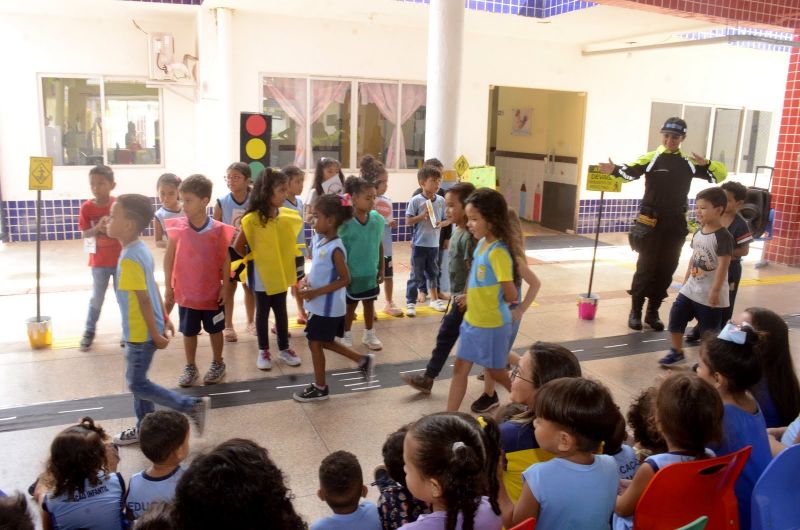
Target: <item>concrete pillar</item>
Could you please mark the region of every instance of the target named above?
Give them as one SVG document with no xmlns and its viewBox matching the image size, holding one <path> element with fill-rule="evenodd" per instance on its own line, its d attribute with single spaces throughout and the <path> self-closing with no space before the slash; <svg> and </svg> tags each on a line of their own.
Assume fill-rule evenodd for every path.
<svg viewBox="0 0 800 530">
<path fill-rule="evenodd" d="M 773 229 L 773 239 L 767 243 L 765 255 L 766 259 L 791 266 L 800 266 L 800 85 L 797 81 L 800 77 L 800 48 L 792 48 L 786 87 L 772 187 L 772 206 L 776 211 Z M 795 30 L 794 41 L 800 41 L 800 31 Z"/>
<path fill-rule="evenodd" d="M 229 8 L 216 8 L 216 23 L 217 33 L 216 37 L 217 55 L 217 86 L 219 131 L 218 137 L 221 150 L 229 161 L 238 160 L 237 145 L 237 127 L 238 117 L 234 115 L 233 92 L 234 75 L 233 70 L 233 34 L 232 23 L 233 11 Z"/>
<path fill-rule="evenodd" d="M 465 10 L 463 0 L 431 0 L 429 8 L 428 44 L 427 67 L 427 85 L 425 159 L 435 157 L 440 159 L 446 168 L 451 168 L 459 155 L 457 141 L 462 62 L 464 15 Z"/>
</svg>

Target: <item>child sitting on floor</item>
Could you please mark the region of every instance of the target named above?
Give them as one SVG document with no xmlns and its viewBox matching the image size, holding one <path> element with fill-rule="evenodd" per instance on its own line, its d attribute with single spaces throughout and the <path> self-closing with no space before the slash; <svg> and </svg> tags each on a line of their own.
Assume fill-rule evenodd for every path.
<svg viewBox="0 0 800 530">
<path fill-rule="evenodd" d="M 384 464 L 375 469 L 375 483 L 380 491 L 378 510 L 382 525 L 384 530 L 395 530 L 408 523 L 416 521 L 419 516 L 431 512 L 427 504 L 413 497 L 408 489 L 403 457 L 403 445 L 409 426 L 405 426 L 389 435 L 383 446 L 382 451 Z"/>
<path fill-rule="evenodd" d="M 371 501 L 360 502 L 362 498 L 366 497 L 368 490 L 363 481 L 362 469 L 354 454 L 344 451 L 336 451 L 325 458 L 320 465 L 319 472 L 320 488 L 317 494 L 320 499 L 328 504 L 334 514 L 319 520 L 311 525 L 310 530 L 381 530 L 381 524 L 376 507 Z"/>
</svg>

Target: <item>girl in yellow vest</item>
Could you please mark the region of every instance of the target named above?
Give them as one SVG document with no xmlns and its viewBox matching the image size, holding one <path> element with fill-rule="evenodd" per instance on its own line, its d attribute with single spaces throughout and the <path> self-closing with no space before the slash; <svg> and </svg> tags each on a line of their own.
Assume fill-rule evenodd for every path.
<svg viewBox="0 0 800 530">
<path fill-rule="evenodd" d="M 288 191 L 288 177 L 278 169 L 266 168 L 258 175 L 251 193 L 247 211 L 241 221 L 241 230 L 234 243 L 235 252 L 244 257 L 242 261 L 247 265 L 242 278 L 256 295 L 256 311 L 255 320 L 259 352 L 256 364 L 260 370 L 271 370 L 272 361 L 268 343 L 268 325 L 269 311 L 273 310 L 278 336 L 278 358 L 290 366 L 299 366 L 302 360 L 289 347 L 288 317 L 286 306 L 287 291 L 297 282 L 295 258 L 299 253 L 297 238 L 303 224 L 301 216 L 293 209 L 282 207 Z M 230 265 L 234 271 L 242 262 L 236 261 Z"/>
</svg>

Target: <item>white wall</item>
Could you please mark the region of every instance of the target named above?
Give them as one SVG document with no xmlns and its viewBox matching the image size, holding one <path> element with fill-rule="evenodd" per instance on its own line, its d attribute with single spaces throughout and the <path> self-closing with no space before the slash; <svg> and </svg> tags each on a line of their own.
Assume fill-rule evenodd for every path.
<svg viewBox="0 0 800 530">
<path fill-rule="evenodd" d="M 43 120 L 41 111 L 39 74 L 52 75 L 99 75 L 145 80 L 148 72 L 146 35 L 136 29 L 129 18 L 84 14 L 80 16 L 36 16 L 0 14 L 0 47 L 3 51 L 3 81 L 0 85 L 0 143 L 2 156 L 0 160 L 3 200 L 31 199 L 34 192 L 28 191 L 28 156 L 46 156 L 41 136 Z M 194 104 L 176 93 L 164 90 L 162 102 L 162 143 L 165 147 L 163 168 L 114 167 L 117 184 L 116 193 L 137 192 L 155 196 L 155 180 L 166 169 L 182 175 L 201 170 L 194 162 L 194 152 L 190 149 L 195 134 Z M 192 51 L 194 47 L 194 16 L 188 14 L 184 16 L 166 15 L 136 17 L 139 25 L 150 31 L 170 31 L 176 36 L 176 52 Z M 90 195 L 86 167 L 64 167 L 54 169 L 54 191 L 42 192 L 45 199 L 86 198 Z"/>
<path fill-rule="evenodd" d="M 473 165 L 485 164 L 489 85 L 551 89 L 588 93 L 581 175 L 585 174 L 587 165 L 611 157 L 618 162 L 631 160 L 646 150 L 651 100 L 662 100 L 740 106 L 772 111 L 777 132 L 789 55 L 724 45 L 588 57 L 581 56 L 579 45 L 531 40 L 535 21 L 514 21 L 505 35 L 481 32 L 488 16 L 496 27 L 499 15 L 469 12 L 466 25 L 459 137 L 460 150 Z M 239 112 L 261 110 L 260 74 L 304 74 L 414 81 L 425 80 L 427 35 L 424 17 L 410 17 L 397 26 L 385 17 L 376 22 L 313 19 L 307 11 L 293 16 L 235 10 L 233 17 L 233 114 L 225 127 L 235 127 Z M 26 199 L 27 156 L 42 154 L 40 109 L 37 73 L 85 74 L 146 76 L 145 38 L 125 16 L 96 18 L 89 15 L 44 18 L 21 15 L 0 16 L 0 44 L 6 50 L 25 50 L 4 56 L 5 75 L 0 90 L 3 111 L 0 120 L 0 168 L 4 200 Z M 118 192 L 135 191 L 150 194 L 156 176 L 165 169 L 182 175 L 198 171 L 214 177 L 223 175 L 225 160 L 234 160 L 238 150 L 236 138 L 207 147 L 211 120 L 205 120 L 203 107 L 214 109 L 213 98 L 197 104 L 165 90 L 163 111 L 165 168 L 118 169 Z M 184 15 L 142 15 L 147 29 L 172 31 L 178 42 L 194 42 L 196 31 L 194 10 Z M 86 169 L 57 168 L 55 189 L 48 197 L 87 197 Z M 393 173 L 389 192 L 397 200 L 404 200 L 417 185 L 412 172 Z M 641 197 L 641 183 L 627 184 L 624 196 Z M 770 153 L 774 155 L 777 135 L 774 131 Z M 221 178 L 215 178 L 217 191 L 222 191 Z M 408 9 L 426 9 L 421 6 L 407 5 Z"/>
</svg>

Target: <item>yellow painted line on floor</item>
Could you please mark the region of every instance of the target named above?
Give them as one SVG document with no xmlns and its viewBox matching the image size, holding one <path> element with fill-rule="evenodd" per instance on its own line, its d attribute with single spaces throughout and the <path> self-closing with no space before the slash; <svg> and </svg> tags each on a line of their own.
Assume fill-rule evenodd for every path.
<svg viewBox="0 0 800 530">
<path fill-rule="evenodd" d="M 800 282 L 800 274 L 790 274 L 788 275 L 779 275 L 760 278 L 756 278 L 744 279 L 740 281 L 740 287 L 745 286 L 773 285 Z"/>
</svg>

